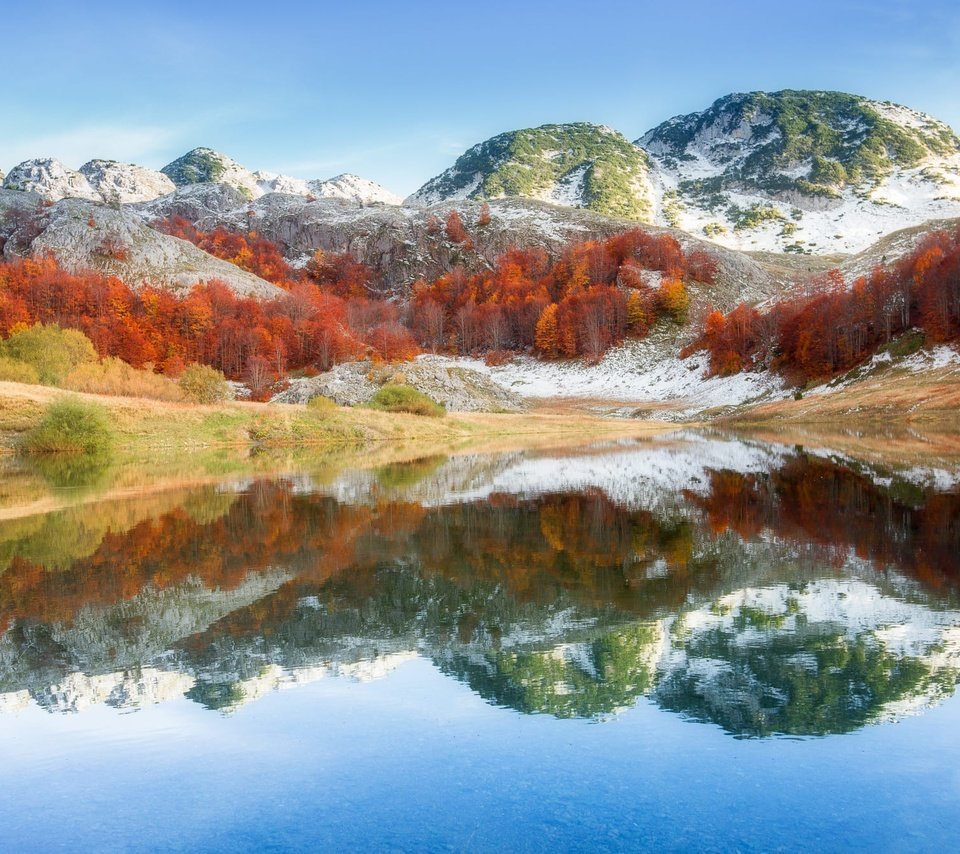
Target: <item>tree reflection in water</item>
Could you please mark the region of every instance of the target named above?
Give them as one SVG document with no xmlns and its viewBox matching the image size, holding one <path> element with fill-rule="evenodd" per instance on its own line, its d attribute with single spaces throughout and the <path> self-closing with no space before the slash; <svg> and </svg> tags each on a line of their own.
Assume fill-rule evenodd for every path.
<svg viewBox="0 0 960 854">
<path fill-rule="evenodd" d="M 369 680 L 420 654 L 494 704 L 529 713 L 602 720 L 644 699 L 739 736 L 814 735 L 846 732 L 931 705 L 954 692 L 960 670 L 960 495 L 869 475 L 835 461 L 769 452 L 761 465 L 726 468 L 708 460 L 697 475 L 654 477 L 661 461 L 642 449 L 535 462 L 564 471 L 590 471 L 579 483 L 536 487 L 509 472 L 531 461 L 514 458 L 432 458 L 319 487 L 303 479 L 260 480 L 231 492 L 210 487 L 126 501 L 101 502 L 0 524 L 0 709 L 35 702 L 55 712 L 102 702 L 125 708 L 184 696 L 211 709 L 230 711 L 270 690 L 331 674 Z"/>
</svg>

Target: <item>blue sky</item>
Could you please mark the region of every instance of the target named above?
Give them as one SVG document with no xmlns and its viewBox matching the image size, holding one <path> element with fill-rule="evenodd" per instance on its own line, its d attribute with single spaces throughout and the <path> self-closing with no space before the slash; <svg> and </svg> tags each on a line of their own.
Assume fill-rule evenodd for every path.
<svg viewBox="0 0 960 854">
<path fill-rule="evenodd" d="M 57 1 L 7 9 L 3 51 L 8 83 L 3 98 L 5 120 L 0 127 L 0 170 L 31 156 L 56 156 L 74 168 L 96 156 L 160 166 L 198 144 L 217 148 L 247 165 L 311 179 L 350 170 L 405 195 L 451 163 L 465 148 L 498 132 L 550 122 L 589 121 L 611 125 L 633 139 L 669 116 L 701 109 L 730 91 L 800 88 L 836 89 L 907 104 L 960 127 L 960 8 L 955 2 L 678 2 L 437 2 L 240 2 L 68 3 Z"/>
</svg>

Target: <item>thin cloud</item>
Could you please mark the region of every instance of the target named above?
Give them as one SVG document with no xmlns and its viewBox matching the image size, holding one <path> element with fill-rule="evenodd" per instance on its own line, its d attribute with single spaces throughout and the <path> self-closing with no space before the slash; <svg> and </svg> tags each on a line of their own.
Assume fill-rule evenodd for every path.
<svg viewBox="0 0 960 854">
<path fill-rule="evenodd" d="M 25 160 L 38 157 L 55 157 L 74 169 L 92 158 L 113 159 L 147 165 L 170 148 L 180 135 L 178 130 L 156 126 L 131 127 L 127 125 L 101 124 L 78 127 L 14 140 L 0 141 L 0 156 L 8 168 Z"/>
</svg>

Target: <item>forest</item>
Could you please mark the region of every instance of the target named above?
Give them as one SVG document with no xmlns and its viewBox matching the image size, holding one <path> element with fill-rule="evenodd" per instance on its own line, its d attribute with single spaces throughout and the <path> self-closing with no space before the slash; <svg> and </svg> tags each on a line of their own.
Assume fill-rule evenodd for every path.
<svg viewBox="0 0 960 854">
<path fill-rule="evenodd" d="M 176 377 L 191 362 L 209 365 L 250 386 L 256 397 L 292 372 L 323 371 L 340 362 L 363 358 L 391 361 L 408 360 L 424 350 L 463 355 L 485 355 L 491 362 L 519 351 L 544 358 L 585 357 L 594 361 L 627 336 L 642 337 L 658 319 L 685 320 L 689 304 L 687 281 L 712 282 L 716 269 L 715 259 L 703 252 L 685 253 L 674 238 L 634 229 L 605 240 L 569 244 L 555 259 L 540 249 L 509 249 L 488 269 L 473 274 L 458 266 L 432 281 L 414 281 L 409 300 L 401 303 L 385 295 L 372 270 L 349 254 L 318 253 L 301 269 L 293 269 L 274 243 L 252 232 L 200 231 L 185 219 L 172 217 L 154 225 L 279 286 L 285 293 L 272 300 L 236 296 L 222 283 L 210 282 L 179 294 L 158 286 L 129 287 L 119 279 L 95 272 L 68 272 L 51 257 L 13 260 L 0 264 L 0 337 L 24 325 L 53 324 L 85 333 L 101 357 L 115 356 L 130 364 Z M 441 226 L 450 242 L 467 244 L 471 241 L 455 209 Z"/>
<path fill-rule="evenodd" d="M 800 383 L 827 378 L 855 367 L 897 336 L 912 329 L 922 330 L 925 340 L 934 344 L 960 340 L 960 229 L 952 232 L 939 231 L 926 236 L 912 251 L 890 267 L 878 266 L 849 285 L 837 268 L 815 279 L 803 294 L 782 300 L 762 311 L 742 303 L 727 314 L 714 310 L 707 315 L 700 336 L 682 355 L 704 350 L 709 353 L 711 375 L 726 376 L 748 370 L 771 368 Z"/>
</svg>

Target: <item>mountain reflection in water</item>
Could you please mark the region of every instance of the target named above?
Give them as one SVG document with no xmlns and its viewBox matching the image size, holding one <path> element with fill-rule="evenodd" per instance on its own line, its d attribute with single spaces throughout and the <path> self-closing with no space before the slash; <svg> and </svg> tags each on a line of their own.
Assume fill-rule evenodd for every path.
<svg viewBox="0 0 960 854">
<path fill-rule="evenodd" d="M 604 720 L 643 699 L 693 720 L 717 724 L 736 737 L 843 733 L 929 707 L 955 692 L 960 666 L 960 500 L 956 485 L 931 486 L 887 472 L 859 471 L 842 461 L 733 440 L 692 436 L 674 443 L 620 444 L 548 456 L 527 453 L 441 458 L 341 473 L 325 484 L 300 476 L 96 503 L 0 523 L 0 712 L 35 704 L 54 712 L 75 712 L 99 703 L 128 709 L 184 696 L 209 709 L 229 712 L 271 691 L 331 676 L 373 680 L 413 657 L 424 657 L 492 703 L 522 712 Z"/>
</svg>

